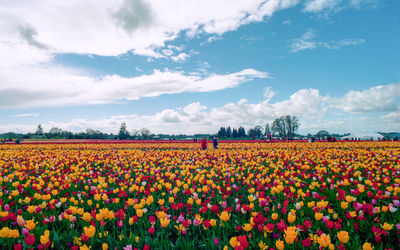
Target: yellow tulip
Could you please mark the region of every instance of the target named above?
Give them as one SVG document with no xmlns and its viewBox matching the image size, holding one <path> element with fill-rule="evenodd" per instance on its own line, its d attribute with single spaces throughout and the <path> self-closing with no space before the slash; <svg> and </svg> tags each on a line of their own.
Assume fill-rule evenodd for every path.
<svg viewBox="0 0 400 250">
<path fill-rule="evenodd" d="M 337 233 L 337 236 L 340 242 L 343 242 L 341 243 L 346 244 L 349 240 L 349 235 L 347 231 L 341 231 Z"/>
</svg>

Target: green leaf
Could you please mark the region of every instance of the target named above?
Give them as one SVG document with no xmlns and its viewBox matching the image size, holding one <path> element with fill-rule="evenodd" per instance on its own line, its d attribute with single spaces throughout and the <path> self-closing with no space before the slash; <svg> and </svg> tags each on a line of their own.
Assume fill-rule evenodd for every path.
<svg viewBox="0 0 400 250">
<path fill-rule="evenodd" d="M 54 229 L 53 232 L 53 239 L 54 249 L 60 249 L 60 239 L 56 231 Z"/>
</svg>

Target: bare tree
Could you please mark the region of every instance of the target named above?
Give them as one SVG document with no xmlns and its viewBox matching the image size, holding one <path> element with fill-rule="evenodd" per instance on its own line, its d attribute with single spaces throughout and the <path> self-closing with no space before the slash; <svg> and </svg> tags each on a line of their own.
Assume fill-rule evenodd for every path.
<svg viewBox="0 0 400 250">
<path fill-rule="evenodd" d="M 37 135 L 43 135 L 44 133 L 44 132 L 43 128 L 41 124 L 39 124 L 35 133 Z"/>
<path fill-rule="evenodd" d="M 282 116 L 279 118 L 275 119 L 272 125 L 272 132 L 283 138 L 288 138 L 293 139 L 299 127 L 300 123 L 299 124 L 299 119 L 295 116 L 285 115 L 287 116 Z"/>
</svg>

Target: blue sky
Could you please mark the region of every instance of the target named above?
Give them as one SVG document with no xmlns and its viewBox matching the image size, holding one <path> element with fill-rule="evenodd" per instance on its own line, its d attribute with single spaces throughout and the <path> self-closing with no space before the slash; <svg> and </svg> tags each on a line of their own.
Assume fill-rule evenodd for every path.
<svg viewBox="0 0 400 250">
<path fill-rule="evenodd" d="M 0 116 L 0 131 L 34 132 L 39 122 L 47 130 L 54 127 L 77 132 L 90 128 L 116 133 L 122 122 L 126 122 L 130 131 L 147 127 L 154 133 L 214 133 L 222 126 L 244 126 L 248 128 L 267 123 L 282 115 L 297 115 L 300 119 L 300 133 L 315 133 L 322 129 L 338 133 L 364 133 L 398 131 L 400 126 L 400 3 L 396 1 L 370 0 L 311 0 L 223 1 L 156 1 L 134 0 L 105 1 L 24 1 L 12 2 L 0 0 Z"/>
</svg>

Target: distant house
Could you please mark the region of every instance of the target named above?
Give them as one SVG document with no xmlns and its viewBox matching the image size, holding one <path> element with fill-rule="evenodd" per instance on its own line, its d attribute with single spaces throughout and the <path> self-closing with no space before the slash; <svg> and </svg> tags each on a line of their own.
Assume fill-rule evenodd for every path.
<svg viewBox="0 0 400 250">
<path fill-rule="evenodd" d="M 383 140 L 384 136 L 378 133 L 369 133 L 363 134 L 359 133 L 361 134 L 352 134 L 345 136 L 340 139 L 345 140 L 372 140 L 374 141 Z"/>
</svg>

